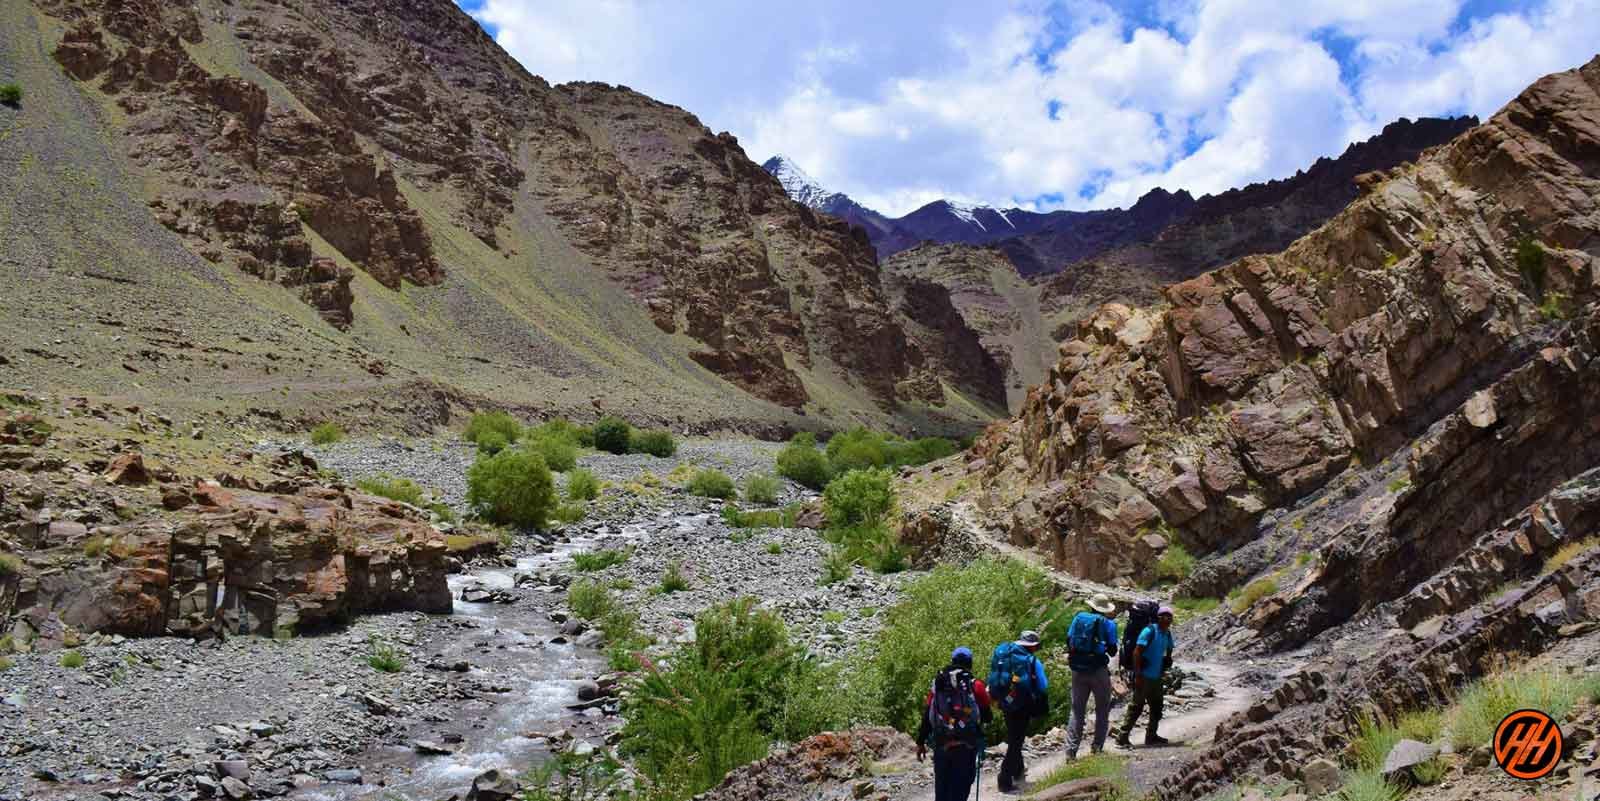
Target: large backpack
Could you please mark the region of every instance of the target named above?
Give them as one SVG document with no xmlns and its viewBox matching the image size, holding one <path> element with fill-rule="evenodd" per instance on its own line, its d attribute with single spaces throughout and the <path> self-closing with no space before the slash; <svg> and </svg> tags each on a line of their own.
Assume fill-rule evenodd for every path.
<svg viewBox="0 0 1600 801">
<path fill-rule="evenodd" d="M 1024 647 L 1014 642 L 1007 642 L 998 646 L 992 654 L 988 684 L 991 695 L 997 697 L 1004 711 L 1032 710 L 1032 697 L 1035 693 L 1035 656 Z"/>
<path fill-rule="evenodd" d="M 1088 612 L 1079 612 L 1071 622 L 1068 635 L 1071 651 L 1069 666 L 1075 670 L 1088 671 L 1095 670 L 1105 665 L 1107 660 L 1103 657 L 1109 644 L 1105 642 L 1104 625 L 1099 614 Z"/>
<path fill-rule="evenodd" d="M 1119 665 L 1124 671 L 1134 672 L 1133 656 L 1138 637 L 1149 626 L 1155 623 L 1160 607 L 1159 601 L 1147 599 L 1136 602 L 1129 609 L 1129 622 L 1123 633 L 1122 643 L 1119 650 Z"/>
<path fill-rule="evenodd" d="M 981 735 L 981 716 L 974 687 L 974 678 L 967 671 L 954 668 L 945 668 L 935 678 L 927 713 L 935 744 L 945 748 L 952 742 L 958 742 L 975 748 Z"/>
</svg>

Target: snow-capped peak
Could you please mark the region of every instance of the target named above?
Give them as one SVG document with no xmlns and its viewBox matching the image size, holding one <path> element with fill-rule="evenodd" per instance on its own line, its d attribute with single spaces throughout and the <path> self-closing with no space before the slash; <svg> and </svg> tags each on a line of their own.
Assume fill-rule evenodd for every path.
<svg viewBox="0 0 1600 801">
<path fill-rule="evenodd" d="M 826 201 L 834 195 L 809 176 L 791 160 L 780 154 L 767 160 L 762 166 L 770 174 L 778 179 L 791 199 L 813 208 L 821 208 Z"/>
<path fill-rule="evenodd" d="M 981 230 L 988 231 L 983 223 L 977 219 L 975 212 L 986 207 L 946 200 L 945 204 L 953 215 L 964 222 L 976 226 Z"/>
</svg>

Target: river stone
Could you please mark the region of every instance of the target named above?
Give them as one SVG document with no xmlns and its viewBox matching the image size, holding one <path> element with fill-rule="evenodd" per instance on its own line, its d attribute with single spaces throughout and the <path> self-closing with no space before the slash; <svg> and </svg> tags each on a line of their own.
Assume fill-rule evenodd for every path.
<svg viewBox="0 0 1600 801">
<path fill-rule="evenodd" d="M 508 773 L 492 769 L 479 774 L 475 779 L 467 796 L 467 801 L 513 801 L 520 791 L 519 783 Z"/>
<path fill-rule="evenodd" d="M 330 782 L 350 784 L 363 784 L 363 777 L 361 771 L 357 769 L 336 769 L 325 772 L 324 776 L 326 780 Z"/>
<path fill-rule="evenodd" d="M 1412 768 L 1427 762 L 1438 755 L 1439 751 L 1437 746 L 1410 739 L 1402 739 L 1393 746 L 1385 758 L 1382 769 L 1383 775 L 1387 777 L 1403 772 L 1407 772 Z"/>
<path fill-rule="evenodd" d="M 217 776 L 230 777 L 247 782 L 250 778 L 250 772 L 247 762 L 240 760 L 230 760 L 218 760 L 215 765 Z"/>
<path fill-rule="evenodd" d="M 221 779 L 221 785 L 228 798 L 238 801 L 245 801 L 254 797 L 250 787 L 242 781 L 231 776 L 227 776 Z"/>
<path fill-rule="evenodd" d="M 1312 797 L 1318 797 L 1333 792 L 1341 786 L 1339 766 L 1326 758 L 1317 758 L 1303 766 L 1301 776 L 1306 794 Z"/>
</svg>

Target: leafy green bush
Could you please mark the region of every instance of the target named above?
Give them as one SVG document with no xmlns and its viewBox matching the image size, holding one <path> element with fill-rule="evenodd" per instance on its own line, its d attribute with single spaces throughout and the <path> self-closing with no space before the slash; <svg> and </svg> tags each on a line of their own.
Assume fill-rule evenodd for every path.
<svg viewBox="0 0 1600 801">
<path fill-rule="evenodd" d="M 551 519 L 564 524 L 571 524 L 584 520 L 587 515 L 587 510 L 582 503 L 564 503 L 558 505 L 551 513 Z"/>
<path fill-rule="evenodd" d="M 403 658 L 393 646 L 374 635 L 369 642 L 369 653 L 366 660 L 369 666 L 378 672 L 393 673 L 403 670 L 405 663 Z"/>
<path fill-rule="evenodd" d="M 769 509 L 742 511 L 730 504 L 723 507 L 722 512 L 723 519 L 728 525 L 737 529 L 760 528 L 792 528 L 796 526 L 800 508 L 800 504 L 791 504 L 780 509 Z"/>
<path fill-rule="evenodd" d="M 828 442 L 826 448 L 827 459 L 834 471 L 866 470 L 887 466 L 890 462 L 887 443 L 883 435 L 859 427 L 833 436 Z"/>
<path fill-rule="evenodd" d="M 0 578 L 20 574 L 22 567 L 22 562 L 20 558 L 12 554 L 6 553 L 0 553 Z"/>
<path fill-rule="evenodd" d="M 767 553 L 774 555 L 778 555 L 782 553 L 782 544 L 775 541 L 767 544 L 766 549 Z"/>
<path fill-rule="evenodd" d="M 900 545 L 889 527 L 881 523 L 862 523 L 856 525 L 840 527 L 830 527 L 821 533 L 824 538 L 838 547 L 838 552 L 849 562 L 862 564 L 875 572 L 887 574 L 903 571 L 908 565 L 909 551 Z"/>
<path fill-rule="evenodd" d="M 718 498 L 724 500 L 733 498 L 736 492 L 733 480 L 724 473 L 715 469 L 708 468 L 700 470 L 691 478 L 686 487 L 691 494 L 702 497 Z"/>
<path fill-rule="evenodd" d="M 669 563 L 666 569 L 663 573 L 659 589 L 662 594 L 669 594 L 686 590 L 690 587 L 690 581 L 682 572 L 681 562 L 674 561 Z"/>
<path fill-rule="evenodd" d="M 829 483 L 824 492 L 824 513 L 830 528 L 877 524 L 883 521 L 893 509 L 894 499 L 892 484 L 893 478 L 889 471 L 881 469 L 850 470 Z"/>
<path fill-rule="evenodd" d="M 1448 729 L 1451 741 L 1459 752 L 1464 752 L 1490 741 L 1500 721 L 1513 711 L 1526 708 L 1539 709 L 1557 720 L 1563 720 L 1578 701 L 1593 691 L 1592 684 L 1580 676 L 1571 675 L 1552 668 L 1533 668 L 1491 676 L 1471 684 L 1458 698 L 1448 714 Z"/>
<path fill-rule="evenodd" d="M 524 527 L 543 527 L 555 503 L 554 483 L 550 470 L 538 454 L 520 449 L 508 449 L 492 456 L 480 455 L 468 471 L 467 503 L 481 516 L 494 523 Z"/>
<path fill-rule="evenodd" d="M 575 501 L 587 501 L 598 497 L 600 490 L 599 482 L 594 473 L 586 469 L 576 468 L 567 473 L 566 493 L 569 499 Z"/>
<path fill-rule="evenodd" d="M 577 445 L 575 440 L 558 433 L 548 431 L 532 430 L 523 436 L 520 446 L 541 456 L 550 470 L 558 472 L 565 472 L 575 467 L 577 458 Z"/>
<path fill-rule="evenodd" d="M 629 441 L 629 451 L 635 453 L 641 453 L 663 458 L 669 457 L 675 454 L 677 449 L 677 443 L 671 432 L 664 430 L 632 431 Z"/>
<path fill-rule="evenodd" d="M 500 411 L 473 413 L 463 433 L 463 439 L 478 445 L 479 449 L 487 452 L 483 438 L 491 433 L 499 435 L 494 439 L 502 448 L 518 440 L 522 433 L 522 425 L 508 413 Z"/>
<path fill-rule="evenodd" d="M 377 476 L 357 479 L 355 485 L 364 492 L 377 496 L 419 507 L 423 506 L 424 491 L 422 487 L 412 480 L 405 478 L 397 478 L 389 474 L 385 473 Z"/>
<path fill-rule="evenodd" d="M 605 586 L 597 582 L 585 580 L 574 582 L 568 587 L 567 603 L 574 615 L 586 620 L 600 620 L 613 611 L 616 605 L 614 600 Z"/>
<path fill-rule="evenodd" d="M 503 433 L 498 431 L 486 431 L 479 434 L 476 441 L 479 453 L 489 455 L 495 455 L 506 449 L 511 443 Z"/>
<path fill-rule="evenodd" d="M 580 447 L 584 446 L 583 440 L 587 434 L 585 428 L 575 425 L 566 418 L 553 418 L 527 430 L 524 434 L 550 437 L 562 439 Z"/>
<path fill-rule="evenodd" d="M 841 550 L 830 553 L 822 562 L 822 575 L 819 580 L 819 585 L 826 586 L 834 584 L 849 578 L 855 562 Z"/>
<path fill-rule="evenodd" d="M 615 416 L 607 416 L 600 419 L 593 427 L 594 447 L 600 450 L 614 454 L 623 454 L 628 453 L 631 435 L 631 428 L 627 422 Z"/>
<path fill-rule="evenodd" d="M 0 105 L 15 106 L 19 105 L 23 97 L 23 90 L 20 85 L 13 83 L 0 85 Z"/>
<path fill-rule="evenodd" d="M 758 475 L 754 474 L 746 477 L 742 483 L 742 489 L 741 496 L 745 502 L 767 505 L 775 504 L 778 500 L 781 489 L 781 484 L 777 477 L 769 475 Z"/>
<path fill-rule="evenodd" d="M 312 429 L 310 435 L 311 442 L 316 445 L 327 445 L 337 443 L 344 438 L 346 432 L 339 426 L 332 422 L 323 422 Z"/>
<path fill-rule="evenodd" d="M 1197 559 L 1180 544 L 1174 541 L 1170 543 L 1156 563 L 1156 573 L 1158 581 L 1176 583 L 1187 579 Z"/>
<path fill-rule="evenodd" d="M 547 761 L 519 777 L 522 788 L 519 798 L 523 801 L 589 801 L 600 798 L 633 798 L 623 787 L 626 783 L 627 775 L 623 765 L 607 752 L 599 751 L 582 755 L 569 751 L 555 754 Z"/>
<path fill-rule="evenodd" d="M 778 474 L 812 490 L 822 490 L 831 478 L 832 472 L 825 454 L 816 448 L 815 435 L 808 433 L 802 433 L 794 436 L 786 446 L 780 450 L 776 458 L 776 469 Z"/>
<path fill-rule="evenodd" d="M 631 557 L 631 551 L 624 549 L 603 549 L 598 551 L 586 552 L 579 552 L 572 554 L 572 559 L 575 569 L 581 572 L 590 572 L 602 570 L 625 563 Z"/>
<path fill-rule="evenodd" d="M 77 669 L 82 667 L 85 661 L 84 656 L 77 649 L 70 649 L 63 652 L 60 657 L 59 662 L 60 666 L 69 669 Z"/>
</svg>

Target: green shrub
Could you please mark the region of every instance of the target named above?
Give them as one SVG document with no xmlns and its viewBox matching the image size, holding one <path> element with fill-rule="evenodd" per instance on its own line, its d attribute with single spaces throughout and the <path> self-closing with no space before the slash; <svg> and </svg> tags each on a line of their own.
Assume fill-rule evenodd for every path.
<svg viewBox="0 0 1600 801">
<path fill-rule="evenodd" d="M 824 558 L 822 565 L 822 575 L 819 580 L 819 584 L 826 586 L 848 579 L 851 574 L 855 563 L 842 551 L 834 551 Z"/>
<path fill-rule="evenodd" d="M 578 447 L 574 441 L 558 434 L 548 432 L 530 431 L 524 435 L 518 447 L 539 454 L 550 470 L 557 472 L 565 472 L 574 468 L 576 464 Z"/>
<path fill-rule="evenodd" d="M 522 801 L 588 801 L 601 798 L 633 798 L 624 788 L 627 782 L 627 775 L 623 765 L 607 752 L 599 751 L 584 755 L 568 751 L 554 754 L 550 759 L 520 775 L 521 793 L 517 797 Z M 386 798 L 399 797 L 393 793 L 382 796 Z"/>
<path fill-rule="evenodd" d="M 767 553 L 774 555 L 778 555 L 782 553 L 782 544 L 775 541 L 767 544 L 766 549 Z"/>
<path fill-rule="evenodd" d="M 0 105 L 15 106 L 19 105 L 23 97 L 23 90 L 18 84 L 12 83 L 0 85 Z"/>
<path fill-rule="evenodd" d="M 1032 795 L 1055 785 L 1087 778 L 1103 777 L 1115 779 L 1125 779 L 1126 757 L 1104 753 L 1100 753 L 1077 759 L 1067 761 L 1038 779 L 1028 783 L 1028 792 Z"/>
<path fill-rule="evenodd" d="M 555 438 L 565 440 L 576 446 L 584 447 L 583 441 L 586 435 L 584 427 L 576 426 L 564 418 L 553 418 L 525 431 L 524 436 L 532 435 Z"/>
<path fill-rule="evenodd" d="M 478 435 L 476 441 L 478 451 L 483 454 L 492 455 L 498 454 L 507 448 L 512 442 L 500 431 L 485 431 Z"/>
<path fill-rule="evenodd" d="M 447 503 L 440 501 L 436 501 L 427 504 L 424 508 L 437 517 L 440 522 L 449 523 L 454 523 L 458 520 L 454 509 Z"/>
<path fill-rule="evenodd" d="M 572 583 L 568 588 L 567 603 L 574 615 L 586 620 L 600 620 L 615 609 L 615 602 L 606 587 L 597 582 L 584 580 Z"/>
<path fill-rule="evenodd" d="M 1528 284 L 1532 294 L 1537 298 L 1544 295 L 1547 270 L 1545 259 L 1545 251 L 1541 243 L 1531 237 L 1525 237 L 1518 242 L 1516 253 L 1516 259 L 1520 273 Z"/>
<path fill-rule="evenodd" d="M 1179 610 L 1191 615 L 1202 615 L 1215 609 L 1222 602 L 1217 598 L 1203 597 L 1199 598 L 1181 596 L 1172 598 L 1172 605 Z"/>
<path fill-rule="evenodd" d="M 640 666 L 637 654 L 650 646 L 654 640 L 638 631 L 638 613 L 613 602 L 610 609 L 599 619 L 597 626 L 605 638 L 608 664 L 613 671 L 636 671 Z"/>
<path fill-rule="evenodd" d="M 737 529 L 760 528 L 792 528 L 796 526 L 800 508 L 800 504 L 791 504 L 779 509 L 769 509 L 742 511 L 731 504 L 723 506 L 722 518 L 728 525 Z"/>
<path fill-rule="evenodd" d="M 778 474 L 812 490 L 822 490 L 830 480 L 832 473 L 826 455 L 817 449 L 814 434 L 802 433 L 797 435 L 776 455 L 776 469 Z"/>
<path fill-rule="evenodd" d="M 690 580 L 682 573 L 681 562 L 674 561 L 669 563 L 666 569 L 663 573 L 659 589 L 662 594 L 669 594 L 686 590 L 690 587 Z"/>
<path fill-rule="evenodd" d="M 602 570 L 627 562 L 631 555 L 631 551 L 624 549 L 604 549 L 599 551 L 585 552 L 579 552 L 572 554 L 572 559 L 575 569 L 581 572 L 590 572 Z"/>
<path fill-rule="evenodd" d="M 369 642 L 369 653 L 366 660 L 368 665 L 378 672 L 389 673 L 395 673 L 403 670 L 405 663 L 403 658 L 395 648 L 374 635 Z"/>
<path fill-rule="evenodd" d="M 422 487 L 410 479 L 398 478 L 386 473 L 373 477 L 365 477 L 355 481 L 356 487 L 370 494 L 419 507 L 423 506 L 424 491 Z"/>
<path fill-rule="evenodd" d="M 939 437 L 927 437 L 908 442 L 895 449 L 892 460 L 894 464 L 902 466 L 916 466 L 951 456 L 964 450 L 955 441 Z"/>
<path fill-rule="evenodd" d="M 861 564 L 878 573 L 893 573 L 905 570 L 908 565 L 909 551 L 900 545 L 889 527 L 881 523 L 863 523 L 850 526 L 828 528 L 822 534 L 823 538 L 839 547 L 838 551 L 849 562 Z"/>
<path fill-rule="evenodd" d="M 22 560 L 18 557 L 12 554 L 0 552 L 0 578 L 20 574 L 22 569 Z"/>
<path fill-rule="evenodd" d="M 312 443 L 316 445 L 327 445 L 337 443 L 344 438 L 346 432 L 339 426 L 332 422 L 325 422 L 318 425 L 311 430 L 310 437 Z"/>
<path fill-rule="evenodd" d="M 1275 577 L 1267 577 L 1252 582 L 1240 590 L 1236 590 L 1229 594 L 1230 606 L 1235 614 L 1242 614 L 1263 598 L 1278 592 L 1278 586 Z"/>
<path fill-rule="evenodd" d="M 838 528 L 868 524 L 876 524 L 884 520 L 893 509 L 894 500 L 891 475 L 888 470 L 875 469 L 871 470 L 851 470 L 830 482 L 824 492 L 824 513 L 830 527 Z"/>
<path fill-rule="evenodd" d="M 778 500 L 781 489 L 781 484 L 777 477 L 769 475 L 749 475 L 743 480 L 741 495 L 743 500 L 750 503 L 769 505 L 775 504 Z"/>
<path fill-rule="evenodd" d="M 483 437 L 491 433 L 499 435 L 497 439 L 504 446 L 517 441 L 522 434 L 523 428 L 519 421 L 506 412 L 500 411 L 473 413 L 463 433 L 463 439 L 478 445 L 480 450 L 484 449 Z"/>
<path fill-rule="evenodd" d="M 702 497 L 718 498 L 724 500 L 733 498 L 736 492 L 733 480 L 724 473 L 716 469 L 706 468 L 698 471 L 688 483 L 686 488 L 691 494 Z"/>
<path fill-rule="evenodd" d="M 1383 724 L 1366 715 L 1358 723 L 1358 730 L 1349 747 L 1351 764 L 1358 770 L 1376 770 L 1381 768 L 1385 759 L 1394 746 L 1404 738 L 1431 744 L 1440 736 L 1443 723 L 1443 714 L 1438 709 L 1424 709 L 1403 714 L 1394 724 Z"/>
<path fill-rule="evenodd" d="M 559 504 L 551 513 L 549 517 L 558 522 L 564 524 L 578 523 L 587 517 L 587 511 L 583 504 L 576 503 Z"/>
<path fill-rule="evenodd" d="M 1337 796 L 1342 801 L 1399 801 L 1404 795 L 1404 789 L 1382 776 L 1379 769 L 1357 771 L 1347 775 L 1344 786 L 1338 791 Z"/>
<path fill-rule="evenodd" d="M 1470 685 L 1459 697 L 1448 715 L 1448 729 L 1451 741 L 1459 752 L 1464 752 L 1490 741 L 1500 721 L 1511 712 L 1524 708 L 1539 709 L 1558 721 L 1563 720 L 1578 701 L 1592 691 L 1592 681 L 1551 668 L 1532 668 L 1487 677 Z"/>
<path fill-rule="evenodd" d="M 0 656 L 0 672 L 6 671 L 12 668 L 14 665 L 13 661 L 7 657 Z"/>
<path fill-rule="evenodd" d="M 629 451 L 635 453 L 641 453 L 663 458 L 669 457 L 675 454 L 677 449 L 677 442 L 671 433 L 665 430 L 632 431 L 629 441 Z"/>
<path fill-rule="evenodd" d="M 575 501 L 586 501 L 595 499 L 599 495 L 600 487 L 597 477 L 589 469 L 577 468 L 567 472 L 566 494 L 569 499 Z"/>
<path fill-rule="evenodd" d="M 63 652 L 60 657 L 59 662 L 60 666 L 69 669 L 77 669 L 82 667 L 85 661 L 84 656 L 77 649 L 70 649 Z"/>
<path fill-rule="evenodd" d="M 890 462 L 887 443 L 883 435 L 859 427 L 834 435 L 826 444 L 826 454 L 828 462 L 837 473 L 852 470 L 866 470 L 887 466 Z"/>
<path fill-rule="evenodd" d="M 481 516 L 493 523 L 523 527 L 543 527 L 555 503 L 554 482 L 550 471 L 539 455 L 522 449 L 508 449 L 492 456 L 480 455 L 468 471 L 467 503 Z"/>
<path fill-rule="evenodd" d="M 631 428 L 627 422 L 614 416 L 607 416 L 600 419 L 593 427 L 594 448 L 614 454 L 624 454 L 628 452 L 630 442 Z"/>
<path fill-rule="evenodd" d="M 1171 542 L 1158 560 L 1156 567 L 1156 573 L 1158 581 L 1177 583 L 1187 579 L 1196 561 L 1195 557 L 1188 552 L 1182 545 L 1176 542 Z"/>
</svg>

